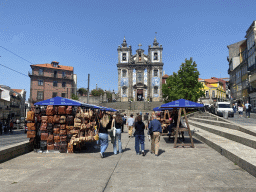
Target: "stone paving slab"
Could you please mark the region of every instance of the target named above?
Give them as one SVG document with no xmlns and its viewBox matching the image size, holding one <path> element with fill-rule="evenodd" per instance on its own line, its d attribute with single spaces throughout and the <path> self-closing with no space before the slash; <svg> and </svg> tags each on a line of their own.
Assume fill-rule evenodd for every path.
<svg viewBox="0 0 256 192">
<path fill-rule="evenodd" d="M 31 152 L 0 164 L 0 180 L 1 192 L 10 191 L 94 191 L 92 192 L 103 191 L 109 192 L 116 191 L 191 191 L 256 191 L 256 178 L 251 175 L 205 144 L 195 139 L 195 148 L 173 148 L 173 140 L 168 141 L 168 137 L 161 137 L 160 146 L 160 156 L 156 157 L 149 153 L 150 142 L 145 139 L 146 156 L 136 155 L 134 148 L 135 141 L 133 137 L 129 139 L 127 132 L 122 135 L 122 139 L 124 151 L 122 154 L 114 155 L 112 145 L 110 142 L 107 151 L 106 158 L 101 159 L 98 150 L 93 149 L 92 145 L 88 146 L 88 150 L 83 153 L 65 154 L 42 154 Z M 189 141 L 187 136 L 185 142 Z"/>
</svg>

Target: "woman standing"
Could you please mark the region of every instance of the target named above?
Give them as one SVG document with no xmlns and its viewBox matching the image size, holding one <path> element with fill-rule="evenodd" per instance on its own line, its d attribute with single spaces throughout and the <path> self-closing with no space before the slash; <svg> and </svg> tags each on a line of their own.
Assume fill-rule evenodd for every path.
<svg viewBox="0 0 256 192">
<path fill-rule="evenodd" d="M 134 132 L 135 138 L 135 150 L 137 155 L 141 154 L 140 153 L 140 144 L 141 146 L 141 151 L 143 156 L 145 156 L 144 147 L 144 133 L 145 125 L 142 121 L 142 116 L 140 115 L 138 116 L 137 117 L 137 122 L 135 124 L 135 134 Z"/>
<path fill-rule="evenodd" d="M 104 153 L 106 150 L 108 146 L 108 135 L 107 126 L 109 122 L 109 118 L 107 114 L 104 114 L 102 119 L 99 122 L 97 126 L 98 128 L 99 135 L 100 149 L 100 154 L 101 158 L 104 158 Z"/>
<path fill-rule="evenodd" d="M 241 104 L 238 106 L 238 108 L 239 116 L 242 117 L 243 115 L 243 108 Z"/>
<path fill-rule="evenodd" d="M 115 155 L 117 155 L 117 151 L 116 140 L 118 140 L 119 152 L 120 153 L 122 153 L 122 149 L 121 134 L 122 130 L 121 130 L 123 122 L 122 116 L 119 114 L 115 115 L 113 115 L 112 126 L 112 130 L 115 126 L 114 132 L 115 130 L 115 135 L 113 145 L 113 150 Z"/>
</svg>

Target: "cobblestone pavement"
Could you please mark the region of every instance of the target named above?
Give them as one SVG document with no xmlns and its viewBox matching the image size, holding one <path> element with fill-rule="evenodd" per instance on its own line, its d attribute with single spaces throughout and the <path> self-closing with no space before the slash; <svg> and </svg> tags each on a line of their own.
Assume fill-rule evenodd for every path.
<svg viewBox="0 0 256 192">
<path fill-rule="evenodd" d="M 7 132 L 9 133 L 4 133 L 1 135 L 0 136 L 0 151 L 2 147 L 8 147 L 6 146 L 10 145 L 26 141 L 28 141 L 27 135 L 24 132 L 24 130 L 19 129 L 17 130 L 13 130 L 13 133 Z"/>
<path fill-rule="evenodd" d="M 233 163 L 205 144 L 194 138 L 195 148 L 173 148 L 173 140 L 168 141 L 168 137 L 161 137 L 160 144 L 160 155 L 157 157 L 149 153 L 150 145 L 149 141 L 145 139 L 145 146 L 146 156 L 136 155 L 134 147 L 135 140 L 134 137 L 128 138 L 127 128 L 124 133 L 122 135 L 122 139 L 123 153 L 115 155 L 113 153 L 113 147 L 110 141 L 106 153 L 106 157 L 102 159 L 99 154 L 99 150 L 93 148 L 93 143 L 89 143 L 87 149 L 82 153 L 67 154 L 41 153 L 32 152 L 18 157 L 0 164 L 0 180 L 1 192 L 12 191 L 24 191 L 28 192 L 33 191 L 62 191 L 79 191 L 108 192 L 139 191 L 146 192 L 177 191 L 181 192 L 200 191 L 235 191 L 239 192 L 250 191 L 256 191 L 256 178 L 251 175 Z M 186 137 L 185 144 L 190 140 Z"/>
</svg>

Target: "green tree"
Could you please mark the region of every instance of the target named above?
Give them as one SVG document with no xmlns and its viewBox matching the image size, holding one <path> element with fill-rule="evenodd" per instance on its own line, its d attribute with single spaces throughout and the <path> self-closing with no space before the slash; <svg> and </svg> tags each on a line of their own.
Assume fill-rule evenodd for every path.
<svg viewBox="0 0 256 192">
<path fill-rule="evenodd" d="M 202 83 L 198 82 L 199 75 L 200 75 L 198 70 L 197 69 L 197 65 L 195 61 L 193 62 L 192 58 L 190 58 L 190 60 L 185 59 L 185 63 L 182 63 L 178 72 L 179 73 L 175 73 L 175 71 L 171 77 L 170 75 L 166 81 L 166 84 L 163 84 L 162 88 L 163 98 L 164 98 L 166 103 L 174 100 L 183 99 L 194 101 L 196 102 L 199 98 L 205 95 L 203 90 L 203 86 Z"/>
<path fill-rule="evenodd" d="M 78 91 L 78 93 L 82 96 L 87 94 L 87 89 L 85 88 L 79 88 Z"/>
<path fill-rule="evenodd" d="M 79 99 L 77 95 L 73 94 L 72 93 L 71 99 L 76 100 L 78 100 Z"/>
<path fill-rule="evenodd" d="M 100 96 L 102 94 L 103 95 L 104 94 L 104 90 L 100 88 L 95 89 L 91 90 L 91 94 L 94 96 Z"/>
</svg>

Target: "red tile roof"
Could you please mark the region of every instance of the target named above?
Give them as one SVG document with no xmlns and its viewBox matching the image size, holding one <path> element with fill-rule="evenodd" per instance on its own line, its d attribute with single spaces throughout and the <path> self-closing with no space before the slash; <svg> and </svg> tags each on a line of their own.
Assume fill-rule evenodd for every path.
<svg viewBox="0 0 256 192">
<path fill-rule="evenodd" d="M 162 78 L 168 78 L 169 77 L 166 73 Z"/>
<path fill-rule="evenodd" d="M 220 81 L 213 79 L 205 79 L 206 82 L 211 83 L 218 83 Z"/>
<path fill-rule="evenodd" d="M 198 78 L 198 80 L 202 80 L 204 79 Z"/>
<path fill-rule="evenodd" d="M 22 92 L 22 89 L 11 89 L 14 91 L 20 93 Z"/>
<path fill-rule="evenodd" d="M 54 65 L 50 64 L 46 63 L 48 64 L 40 64 L 30 65 L 33 66 L 45 68 L 60 69 L 62 70 L 73 71 L 73 67 L 69 66 L 58 65 L 58 67 L 54 67 L 52 66 Z"/>
</svg>

